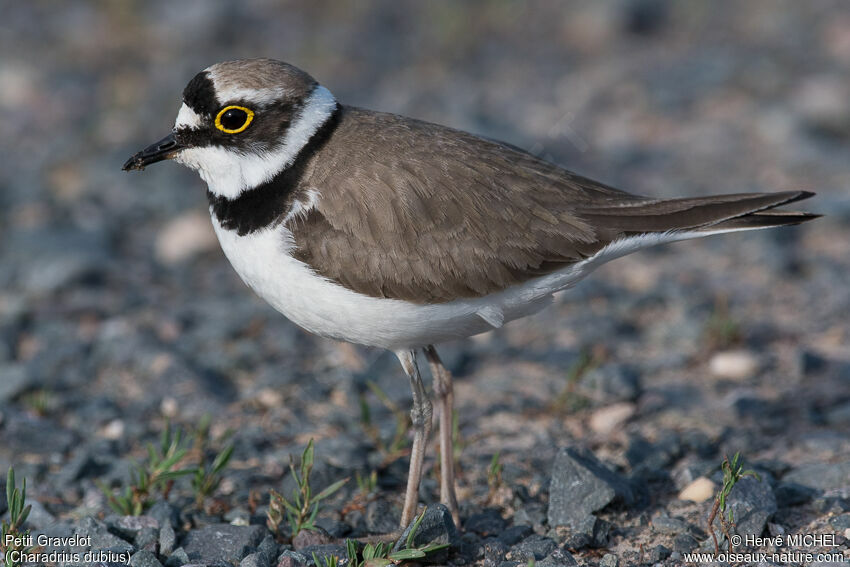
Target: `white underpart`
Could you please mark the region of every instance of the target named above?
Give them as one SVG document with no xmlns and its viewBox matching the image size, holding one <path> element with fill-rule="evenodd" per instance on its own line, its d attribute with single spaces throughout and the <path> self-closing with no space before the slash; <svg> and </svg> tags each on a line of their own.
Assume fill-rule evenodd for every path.
<svg viewBox="0 0 850 567">
<path fill-rule="evenodd" d="M 182 128 L 198 129 L 202 124 L 202 118 L 190 107 L 187 104 L 183 103 L 178 113 L 174 126 L 175 130 Z"/>
<path fill-rule="evenodd" d="M 197 171 L 213 194 L 231 199 L 238 197 L 242 192 L 266 182 L 290 165 L 315 132 L 322 126 L 332 114 L 336 106 L 335 98 L 325 87 L 317 86 L 305 102 L 297 120 L 288 128 L 282 144 L 273 151 L 244 153 L 219 146 L 212 146 L 184 149 L 176 155 L 175 160 Z M 243 98 L 253 102 L 257 97 L 247 93 Z M 217 92 L 217 96 L 224 98 L 222 94 Z"/>
<path fill-rule="evenodd" d="M 715 232 L 672 232 L 641 235 L 614 242 L 587 259 L 550 274 L 481 298 L 460 300 L 439 304 L 417 304 L 401 300 L 374 298 L 357 293 L 316 274 L 309 266 L 292 257 L 293 242 L 291 234 L 283 224 L 243 236 L 223 228 L 213 215 L 213 224 L 225 254 L 243 281 L 282 314 L 306 330 L 321 336 L 398 351 L 443 342 L 484 332 L 512 320 L 537 312 L 551 302 L 553 294 L 572 286 L 603 263 L 640 249 L 658 244 L 740 230 L 719 230 Z"/>
</svg>

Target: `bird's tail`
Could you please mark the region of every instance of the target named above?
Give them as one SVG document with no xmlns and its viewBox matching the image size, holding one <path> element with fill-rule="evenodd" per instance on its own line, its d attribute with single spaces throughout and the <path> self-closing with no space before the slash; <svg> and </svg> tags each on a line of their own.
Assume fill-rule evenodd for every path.
<svg viewBox="0 0 850 567">
<path fill-rule="evenodd" d="M 601 207 L 587 207 L 578 211 L 581 216 L 591 221 L 597 226 L 604 226 L 624 235 L 631 235 L 666 232 L 687 232 L 694 236 L 743 230 L 750 230 L 797 224 L 817 218 L 821 215 L 804 212 L 773 210 L 778 207 L 812 197 L 814 193 L 806 191 L 786 191 L 788 192 L 732 194 L 705 197 L 662 200 L 637 200 L 624 204 Z"/>
</svg>

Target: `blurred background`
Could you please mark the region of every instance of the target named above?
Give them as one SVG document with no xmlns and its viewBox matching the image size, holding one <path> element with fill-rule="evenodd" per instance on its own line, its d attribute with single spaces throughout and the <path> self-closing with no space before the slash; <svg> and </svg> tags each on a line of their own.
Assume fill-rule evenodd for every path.
<svg viewBox="0 0 850 567">
<path fill-rule="evenodd" d="M 258 56 L 282 59 L 308 71 L 344 103 L 414 116 L 509 142 L 585 175 L 632 192 L 663 197 L 750 191 L 813 190 L 819 195 L 800 206 L 827 216 L 801 227 L 711 238 L 639 253 L 604 267 L 542 314 L 465 342 L 446 346 L 444 357 L 458 376 L 457 397 L 464 449 L 463 495 L 486 489 L 486 468 L 492 454 L 501 449 L 511 481 L 535 477 L 530 499 L 544 489 L 556 447 L 581 441 L 628 472 L 644 467 L 666 479 L 680 463 L 742 449 L 751 458 L 784 462 L 782 470 L 849 460 L 850 397 L 850 5 L 840 0 L 667 1 L 659 0 L 492 2 L 147 0 L 118 2 L 4 1 L 0 41 L 0 470 L 14 463 L 29 475 L 56 515 L 79 506 L 102 507 L 93 480 L 118 478 L 166 419 L 190 424 L 211 413 L 215 430 L 236 429 L 238 475 L 227 488 L 233 495 L 277 485 L 288 454 L 314 436 L 318 451 L 340 468 L 369 469 L 370 439 L 357 431 L 364 399 L 379 430 L 393 430 L 392 414 L 365 386 L 373 380 L 404 409 L 409 393 L 396 361 L 377 353 L 305 335 L 251 294 L 230 268 L 210 231 L 203 184 L 193 173 L 169 162 L 134 175 L 120 171 L 126 157 L 169 132 L 189 78 L 216 61 Z M 381 484 L 398 493 L 404 466 L 381 475 Z M 643 453 L 662 442 L 669 451 L 652 462 Z"/>
</svg>

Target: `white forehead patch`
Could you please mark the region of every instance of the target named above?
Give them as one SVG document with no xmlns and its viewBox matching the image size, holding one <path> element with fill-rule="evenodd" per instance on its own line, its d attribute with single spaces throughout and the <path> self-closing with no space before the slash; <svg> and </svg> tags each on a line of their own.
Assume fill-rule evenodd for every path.
<svg viewBox="0 0 850 567">
<path fill-rule="evenodd" d="M 309 140 L 332 115 L 337 105 L 335 98 L 325 87 L 317 86 L 310 95 L 298 117 L 287 130 L 281 145 L 272 151 L 252 153 L 238 152 L 219 146 L 192 147 L 179 151 L 174 160 L 198 171 L 203 180 L 207 183 L 210 191 L 216 195 L 230 199 L 235 199 L 246 190 L 252 189 L 266 182 L 291 165 Z"/>
<path fill-rule="evenodd" d="M 201 117 L 187 105 L 183 103 L 178 113 L 175 123 L 175 129 L 178 129 L 182 127 L 194 129 L 200 127 L 202 123 Z"/>
</svg>

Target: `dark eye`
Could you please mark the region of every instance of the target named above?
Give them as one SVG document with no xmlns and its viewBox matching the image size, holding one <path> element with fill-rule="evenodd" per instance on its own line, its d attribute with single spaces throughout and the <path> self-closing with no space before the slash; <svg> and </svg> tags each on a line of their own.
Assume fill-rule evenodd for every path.
<svg viewBox="0 0 850 567">
<path fill-rule="evenodd" d="M 250 109 L 239 106 L 227 106 L 220 111 L 216 117 L 215 122 L 216 128 L 228 134 L 234 134 L 244 131 L 253 120 L 254 114 Z"/>
</svg>

